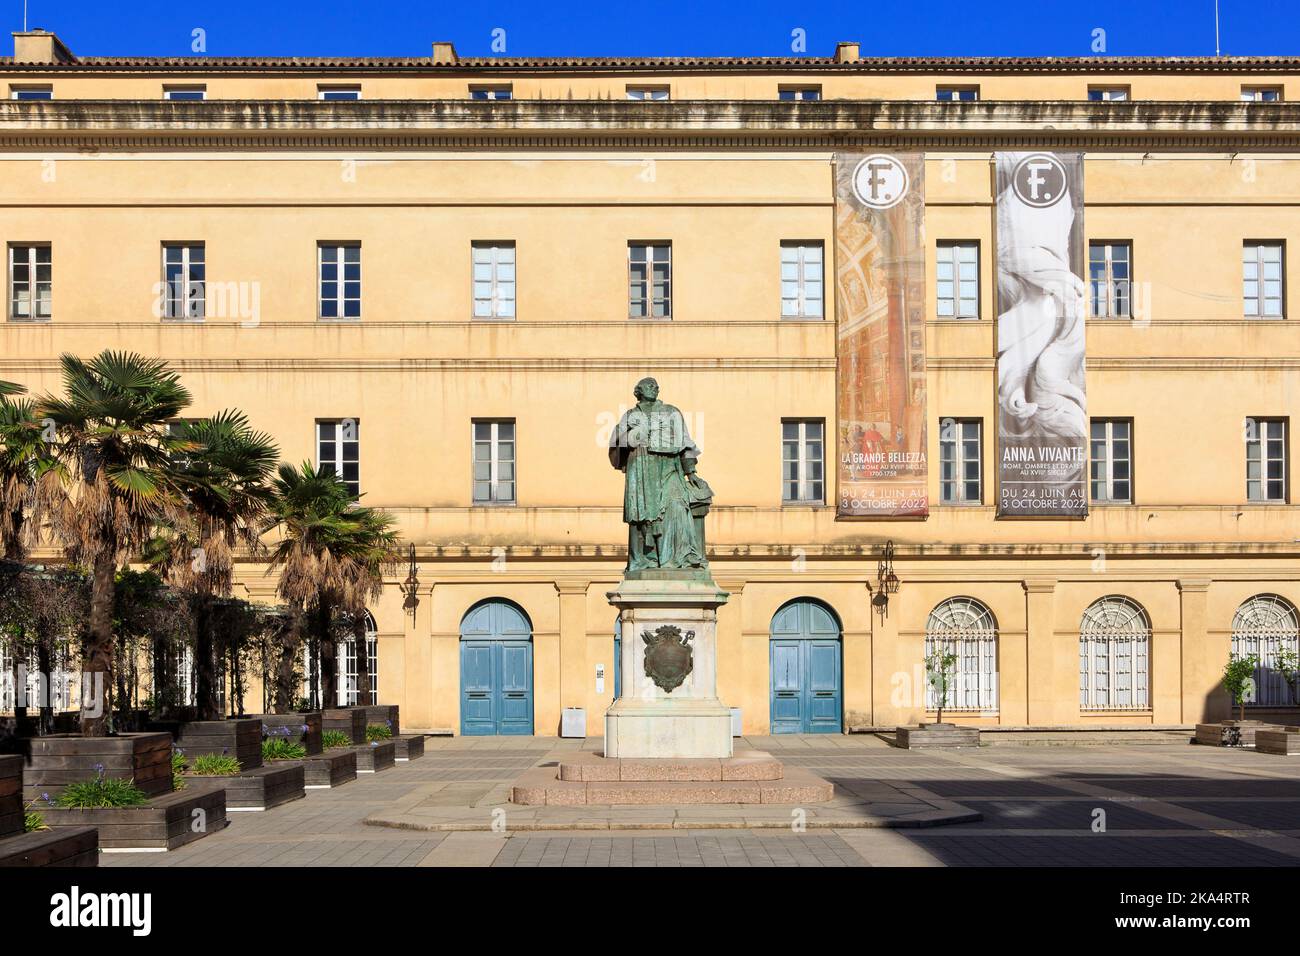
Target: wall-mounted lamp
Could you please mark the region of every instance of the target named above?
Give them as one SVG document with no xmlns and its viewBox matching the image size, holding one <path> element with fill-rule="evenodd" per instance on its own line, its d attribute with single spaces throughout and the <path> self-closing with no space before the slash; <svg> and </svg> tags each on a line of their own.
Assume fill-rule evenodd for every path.
<svg viewBox="0 0 1300 956">
<path fill-rule="evenodd" d="M 419 586 L 415 548 L 412 542 L 408 547 L 408 575 L 400 587 L 404 597 L 403 607 L 414 619 L 419 602 L 418 592 Z"/>
<path fill-rule="evenodd" d="M 877 582 L 871 601 L 873 607 L 883 620 L 887 616 L 889 595 L 897 593 L 901 582 L 894 569 L 894 543 L 890 540 L 885 543 L 882 554 L 878 561 Z"/>
</svg>

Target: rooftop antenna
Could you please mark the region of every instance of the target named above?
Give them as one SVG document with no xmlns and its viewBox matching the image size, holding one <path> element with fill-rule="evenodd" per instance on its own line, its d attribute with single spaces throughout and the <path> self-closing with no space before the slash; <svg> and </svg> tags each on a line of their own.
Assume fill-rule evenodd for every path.
<svg viewBox="0 0 1300 956">
<path fill-rule="evenodd" d="M 1214 8 L 1215 12 L 1215 46 L 1216 44 L 1215 54 L 1216 58 L 1221 56 L 1220 47 L 1219 9 L 1219 1 L 1215 0 Z"/>
</svg>

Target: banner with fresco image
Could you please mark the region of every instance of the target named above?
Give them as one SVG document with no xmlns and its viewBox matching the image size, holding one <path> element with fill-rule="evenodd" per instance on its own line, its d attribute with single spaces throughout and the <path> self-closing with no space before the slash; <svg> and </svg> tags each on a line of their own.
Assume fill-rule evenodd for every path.
<svg viewBox="0 0 1300 956">
<path fill-rule="evenodd" d="M 925 517 L 928 513 L 926 411 L 925 313 L 924 154 L 911 152 L 883 154 L 835 153 L 835 246 L 837 338 L 837 515 L 848 517 Z"/>
<path fill-rule="evenodd" d="M 998 515 L 1014 517 L 1083 517 L 1088 512 L 1086 475 L 1088 426 L 1085 385 L 1085 263 L 1083 211 L 1083 154 L 1079 152 L 996 152 L 996 180 L 998 468 Z"/>
</svg>

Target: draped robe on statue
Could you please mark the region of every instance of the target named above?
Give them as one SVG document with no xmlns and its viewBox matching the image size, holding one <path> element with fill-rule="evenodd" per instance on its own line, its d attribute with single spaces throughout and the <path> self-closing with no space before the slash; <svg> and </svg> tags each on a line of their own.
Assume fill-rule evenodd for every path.
<svg viewBox="0 0 1300 956">
<path fill-rule="evenodd" d="M 691 511 L 692 493 L 686 477 L 693 475 L 699 450 L 689 435 L 680 409 L 657 400 L 639 402 L 622 416 L 609 441 L 610 464 L 626 473 L 623 520 L 629 525 L 629 556 L 627 569 L 631 571 L 659 568 L 686 569 L 706 566 Z"/>
</svg>

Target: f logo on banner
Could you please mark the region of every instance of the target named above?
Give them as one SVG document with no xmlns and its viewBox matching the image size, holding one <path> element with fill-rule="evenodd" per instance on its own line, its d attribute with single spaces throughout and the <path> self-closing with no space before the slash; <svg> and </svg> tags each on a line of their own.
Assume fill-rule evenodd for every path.
<svg viewBox="0 0 1300 956">
<path fill-rule="evenodd" d="M 1066 194 L 1068 178 L 1063 165 L 1051 154 L 1033 154 L 1020 160 L 1011 176 L 1013 189 L 1017 197 L 1027 205 L 1037 208 L 1047 208 L 1058 202 Z"/>
<path fill-rule="evenodd" d="M 853 190 L 857 197 L 864 205 L 878 209 L 889 209 L 903 199 L 909 187 L 909 176 L 901 162 L 894 157 L 882 154 L 874 154 L 863 159 L 855 168 L 852 179 Z"/>
</svg>

